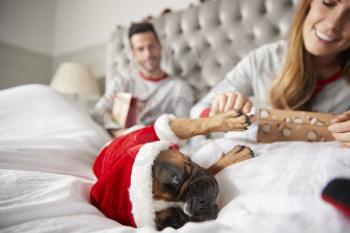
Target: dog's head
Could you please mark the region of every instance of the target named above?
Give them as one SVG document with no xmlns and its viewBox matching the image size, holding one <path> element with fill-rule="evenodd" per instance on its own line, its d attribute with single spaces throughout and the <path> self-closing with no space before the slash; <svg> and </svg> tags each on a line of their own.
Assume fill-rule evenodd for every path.
<svg viewBox="0 0 350 233">
<path fill-rule="evenodd" d="M 153 185 L 152 190 L 155 201 L 156 217 L 156 226 L 159 231 L 169 226 L 176 229 L 181 227 L 187 222 L 192 221 L 196 222 L 214 219 L 216 218 L 218 209 L 215 203 L 219 193 L 218 184 L 215 178 L 210 172 L 193 162 L 186 156 L 175 150 L 165 150 L 159 154 L 153 165 Z"/>
</svg>

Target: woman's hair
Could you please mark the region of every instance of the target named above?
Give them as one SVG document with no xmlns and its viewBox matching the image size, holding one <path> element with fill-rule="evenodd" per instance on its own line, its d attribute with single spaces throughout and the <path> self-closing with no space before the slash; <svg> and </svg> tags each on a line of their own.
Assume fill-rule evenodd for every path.
<svg viewBox="0 0 350 233">
<path fill-rule="evenodd" d="M 311 110 L 310 105 L 316 85 L 317 79 L 315 71 L 317 68 L 311 54 L 306 51 L 303 39 L 303 26 L 311 5 L 312 0 L 302 0 L 295 14 L 289 34 L 288 45 L 288 55 L 282 71 L 275 80 L 272 85 L 270 96 L 271 103 L 274 108 L 298 110 Z M 350 79 L 350 48 L 340 54 L 343 60 L 343 74 Z"/>
</svg>

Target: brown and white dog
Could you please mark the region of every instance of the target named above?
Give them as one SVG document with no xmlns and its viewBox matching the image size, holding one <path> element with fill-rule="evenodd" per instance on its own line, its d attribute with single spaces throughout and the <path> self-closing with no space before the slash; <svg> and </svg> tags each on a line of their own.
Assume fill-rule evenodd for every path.
<svg viewBox="0 0 350 233">
<path fill-rule="evenodd" d="M 219 187 L 214 175 L 227 166 L 253 157 L 253 153 L 250 148 L 243 146 L 237 146 L 223 156 L 213 165 L 207 169 L 202 168 L 176 149 L 173 145 L 197 135 L 203 135 L 213 132 L 244 131 L 250 125 L 249 116 L 236 111 L 231 111 L 210 117 L 198 119 L 178 118 L 171 116 L 162 116 L 156 121 L 155 126 L 149 126 L 116 139 L 102 150 L 94 165 L 94 171 L 98 179 L 91 191 L 91 202 L 103 212 L 106 216 L 115 220 L 122 224 L 136 227 L 151 226 L 161 230 L 167 227 L 179 228 L 187 222 L 192 221 L 196 222 L 214 219 L 217 217 L 218 209 L 216 202 L 219 192 Z"/>
<path fill-rule="evenodd" d="M 250 148 L 243 146 L 237 146 L 223 156 L 218 162 L 208 169 L 205 169 L 193 162 L 186 156 L 176 151 L 164 151 L 160 153 L 153 166 L 153 193 L 156 205 L 156 226 L 159 231 L 167 227 L 172 227 L 176 229 L 182 226 L 187 222 L 191 221 L 195 222 L 216 219 L 218 210 L 216 202 L 219 192 L 219 187 L 214 175 L 223 168 L 233 164 L 253 157 L 253 153 Z"/>
</svg>

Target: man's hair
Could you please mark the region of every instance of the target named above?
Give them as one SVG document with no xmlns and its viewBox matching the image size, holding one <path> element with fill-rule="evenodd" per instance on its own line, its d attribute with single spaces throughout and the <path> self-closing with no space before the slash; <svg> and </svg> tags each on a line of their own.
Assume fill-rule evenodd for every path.
<svg viewBox="0 0 350 233">
<path fill-rule="evenodd" d="M 151 23 L 147 22 L 142 22 L 138 23 L 132 23 L 129 29 L 128 34 L 129 41 L 130 41 L 132 36 L 135 34 L 147 32 L 152 32 L 157 40 L 159 41 L 159 39 L 154 27 Z"/>
</svg>

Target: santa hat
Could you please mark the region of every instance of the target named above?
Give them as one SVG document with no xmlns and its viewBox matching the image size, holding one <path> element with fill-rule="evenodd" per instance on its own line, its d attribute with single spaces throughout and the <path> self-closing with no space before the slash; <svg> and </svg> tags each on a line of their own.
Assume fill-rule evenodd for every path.
<svg viewBox="0 0 350 233">
<path fill-rule="evenodd" d="M 155 211 L 152 190 L 152 181 L 153 183 L 152 170 L 153 162 L 161 151 L 169 149 L 174 144 L 181 144 L 184 142 L 178 138 L 171 129 L 169 122 L 176 117 L 172 115 L 163 115 L 156 120 L 155 126 L 149 126 L 118 138 L 113 141 L 101 151 L 94 164 L 94 172 L 98 179 L 91 189 L 90 197 L 92 204 L 101 210 L 106 216 L 115 220 L 122 224 L 137 227 L 142 227 L 146 226 L 155 227 Z"/>
</svg>

